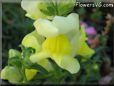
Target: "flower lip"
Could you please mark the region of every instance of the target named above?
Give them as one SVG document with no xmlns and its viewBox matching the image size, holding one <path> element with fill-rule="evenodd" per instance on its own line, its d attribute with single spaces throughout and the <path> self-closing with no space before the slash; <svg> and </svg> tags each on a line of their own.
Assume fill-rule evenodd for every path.
<svg viewBox="0 0 114 86">
<path fill-rule="evenodd" d="M 48 38 L 49 37 L 54 37 L 60 35 L 66 34 L 73 30 L 73 31 L 77 31 L 75 32 L 79 31 L 79 17 L 76 13 L 72 13 L 70 14 L 66 17 L 59 16 L 55 16 L 52 21 L 50 21 L 46 19 L 39 19 L 34 22 L 34 25 L 38 33 L 43 36 Z"/>
<path fill-rule="evenodd" d="M 58 30 L 51 22 L 51 21 L 44 19 L 39 19 L 35 21 L 34 24 L 34 25 L 36 29 L 39 34 L 45 37 L 51 37 L 59 35 L 58 34 Z"/>
</svg>

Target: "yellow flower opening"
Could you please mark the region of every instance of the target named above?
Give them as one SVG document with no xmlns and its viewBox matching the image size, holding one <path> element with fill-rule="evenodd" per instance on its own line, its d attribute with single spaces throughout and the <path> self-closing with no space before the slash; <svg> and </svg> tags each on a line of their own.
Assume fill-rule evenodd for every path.
<svg viewBox="0 0 114 86">
<path fill-rule="evenodd" d="M 68 39 L 65 35 L 58 35 L 60 36 L 49 38 L 47 38 L 44 42 L 42 46 L 43 46 L 43 50 L 49 53 L 55 55 L 53 54 L 58 55 L 64 55 L 72 53 L 71 52 L 71 45 Z"/>
</svg>

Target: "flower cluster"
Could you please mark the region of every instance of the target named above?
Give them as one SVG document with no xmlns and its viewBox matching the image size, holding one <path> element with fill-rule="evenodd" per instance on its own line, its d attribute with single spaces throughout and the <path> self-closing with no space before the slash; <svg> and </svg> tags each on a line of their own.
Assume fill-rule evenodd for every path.
<svg viewBox="0 0 114 86">
<path fill-rule="evenodd" d="M 29 0 L 31 1 L 26 0 L 22 0 L 21 7 L 27 12 L 26 15 L 26 16 L 31 18 L 35 20 L 34 24 L 35 30 L 32 32 L 26 35 L 22 41 L 22 45 L 26 48 L 31 48 L 35 50 L 35 53 L 32 54 L 28 57 L 31 63 L 37 63 L 37 64 L 42 66 L 43 67 L 48 71 L 53 71 L 53 67 L 52 67 L 48 58 L 52 59 L 59 67 L 71 73 L 72 74 L 77 73 L 80 69 L 80 65 L 78 59 L 74 56 L 80 55 L 84 57 L 85 58 L 91 57 L 91 56 L 94 52 L 94 50 L 90 48 L 86 42 L 87 39 L 84 26 L 80 26 L 79 21 L 79 15 L 75 13 L 72 13 L 68 14 L 73 8 L 75 4 L 75 0 L 50 0 L 46 1 L 42 0 L 41 1 L 37 0 L 35 1 Z M 6 66 L 2 71 L 1 74 L 1 78 L 9 80 L 12 83 L 16 83 L 21 81 L 22 79 L 22 73 L 21 75 L 18 68 L 10 66 Z M 32 68 L 30 69 L 25 68 L 24 71 L 25 76 L 28 81 L 32 79 L 39 70 L 33 69 Z M 10 52 L 18 52 L 13 50 L 13 51 Z"/>
</svg>

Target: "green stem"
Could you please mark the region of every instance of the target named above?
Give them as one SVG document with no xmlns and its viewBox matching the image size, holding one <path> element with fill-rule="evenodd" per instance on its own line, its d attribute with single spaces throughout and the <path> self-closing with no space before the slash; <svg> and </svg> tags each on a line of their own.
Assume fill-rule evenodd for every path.
<svg viewBox="0 0 114 86">
<path fill-rule="evenodd" d="M 23 82 L 24 84 L 27 83 L 27 79 L 25 73 L 25 69 L 23 65 L 22 70 L 23 78 Z"/>
</svg>

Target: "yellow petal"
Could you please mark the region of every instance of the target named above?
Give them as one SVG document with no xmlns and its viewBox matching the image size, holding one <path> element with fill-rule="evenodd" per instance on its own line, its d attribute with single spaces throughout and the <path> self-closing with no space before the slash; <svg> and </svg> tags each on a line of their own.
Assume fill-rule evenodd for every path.
<svg viewBox="0 0 114 86">
<path fill-rule="evenodd" d="M 87 43 L 83 41 L 82 40 L 82 44 L 81 42 L 80 45 L 76 53 L 78 54 L 76 55 L 81 55 L 85 57 L 85 56 L 89 56 L 89 57 L 95 53 L 95 51 L 89 47 Z"/>
<path fill-rule="evenodd" d="M 42 36 L 38 35 L 36 31 L 34 31 L 31 33 L 26 35 L 22 41 L 22 45 L 24 45 L 26 47 L 30 47 L 35 49 L 37 53 L 38 52 L 41 50 L 41 44 L 44 39 Z"/>
<path fill-rule="evenodd" d="M 9 58 L 16 57 L 21 57 L 21 53 L 18 51 L 14 49 L 10 49 L 9 52 Z"/>
<path fill-rule="evenodd" d="M 81 30 L 81 35 L 79 39 L 79 40 L 78 44 L 79 42 L 78 47 L 76 54 L 77 52 L 77 55 L 87 56 L 90 57 L 93 53 L 94 55 L 94 50 L 90 48 L 86 42 L 87 39 L 84 27 L 82 27 Z"/>
<path fill-rule="evenodd" d="M 37 53 L 30 56 L 30 61 L 33 63 L 37 63 L 43 67 L 48 71 L 54 70 L 53 69 L 52 67 L 51 64 L 48 59 L 45 59 L 50 57 L 48 53 L 42 51 L 42 52 Z"/>
<path fill-rule="evenodd" d="M 64 35 L 58 35 L 60 36 L 49 38 L 47 38 L 44 42 L 42 46 L 43 47 L 43 51 L 47 52 L 51 55 L 55 55 L 53 54 L 57 55 L 61 55 L 70 54 L 71 52 L 71 46 L 70 42 L 66 36 Z M 50 45 L 51 44 L 53 45 Z"/>
<path fill-rule="evenodd" d="M 30 61 L 33 63 L 39 62 L 41 60 L 49 57 L 49 54 L 45 52 L 41 52 L 34 54 L 30 56 Z"/>
<path fill-rule="evenodd" d="M 80 40 L 82 41 L 86 41 L 87 39 L 87 37 L 84 26 L 81 26 L 80 33 Z"/>
<path fill-rule="evenodd" d="M 7 66 L 3 69 L 2 70 L 0 75 L 1 79 L 8 79 L 7 73 L 8 69 L 8 66 Z"/>
<path fill-rule="evenodd" d="M 77 59 L 74 58 L 69 56 L 64 57 L 61 61 L 61 66 L 62 68 L 67 70 L 68 71 L 73 74 L 78 72 L 80 68 L 80 65 Z"/>
<path fill-rule="evenodd" d="M 58 66 L 68 71 L 73 74 L 78 72 L 80 68 L 80 66 L 78 60 L 70 56 L 52 56 L 54 57 L 50 57 L 57 63 Z"/>
<path fill-rule="evenodd" d="M 43 59 L 38 62 L 37 63 L 43 67 L 48 71 L 52 71 L 53 69 L 52 64 L 50 63 L 48 59 Z"/>
<path fill-rule="evenodd" d="M 25 69 L 25 74 L 28 81 L 32 79 L 33 79 L 33 78 L 36 74 L 38 71 L 39 70 L 31 69 Z"/>
<path fill-rule="evenodd" d="M 18 68 L 11 66 L 6 66 L 1 72 L 1 79 L 5 79 L 9 81 L 11 83 L 17 84 L 18 83 L 22 81 L 22 76 Z"/>
</svg>

